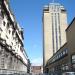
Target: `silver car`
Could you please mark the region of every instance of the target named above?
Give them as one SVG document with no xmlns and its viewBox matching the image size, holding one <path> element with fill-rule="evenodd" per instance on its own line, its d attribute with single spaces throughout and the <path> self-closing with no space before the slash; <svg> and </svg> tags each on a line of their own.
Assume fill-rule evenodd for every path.
<svg viewBox="0 0 75 75">
<path fill-rule="evenodd" d="M 61 75 L 75 75 L 75 72 L 65 72 Z"/>
</svg>

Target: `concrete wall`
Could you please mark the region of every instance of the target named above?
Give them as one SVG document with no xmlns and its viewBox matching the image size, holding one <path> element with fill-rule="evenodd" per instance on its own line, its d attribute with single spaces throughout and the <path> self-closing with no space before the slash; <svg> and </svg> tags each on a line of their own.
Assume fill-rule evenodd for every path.
<svg viewBox="0 0 75 75">
<path fill-rule="evenodd" d="M 64 7 L 57 3 L 51 3 L 51 4 L 44 7 L 43 12 L 43 54 L 44 66 L 45 66 L 49 58 L 51 58 L 53 55 L 54 54 L 66 43 L 66 31 L 65 31 L 67 27 L 67 14 Z"/>
<path fill-rule="evenodd" d="M 44 38 L 43 36 L 44 40 L 43 39 L 44 43 L 44 64 L 45 66 L 47 61 L 53 54 L 52 41 L 52 28 L 51 23 L 52 25 L 51 21 L 52 22 L 49 12 L 44 12 L 43 19 L 44 25 L 44 29 L 43 34 L 44 32 Z"/>
</svg>

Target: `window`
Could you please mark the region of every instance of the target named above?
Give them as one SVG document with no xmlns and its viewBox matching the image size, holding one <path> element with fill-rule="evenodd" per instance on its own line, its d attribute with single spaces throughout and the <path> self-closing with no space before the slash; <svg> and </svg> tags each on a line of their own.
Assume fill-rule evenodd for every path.
<svg viewBox="0 0 75 75">
<path fill-rule="evenodd" d="M 2 28 L 0 26 L 0 30 L 2 33 Z"/>
<path fill-rule="evenodd" d="M 58 54 L 57 56 L 57 60 L 59 58 Z"/>
<path fill-rule="evenodd" d="M 75 63 L 75 55 L 72 55 L 72 63 Z"/>
<path fill-rule="evenodd" d="M 5 42 L 7 41 L 3 40 L 3 44 L 7 43 Z"/>
<path fill-rule="evenodd" d="M 57 27 L 57 14 L 55 12 L 55 28 L 56 40 L 56 50 L 58 50 L 58 38 Z"/>
<path fill-rule="evenodd" d="M 0 44 L 0 51 L 2 47 Z"/>
<path fill-rule="evenodd" d="M 0 14 L 3 20 L 4 17 L 4 11 L 2 9 Z"/>
<path fill-rule="evenodd" d="M 63 51 L 63 55 L 65 55 L 65 51 Z"/>
<path fill-rule="evenodd" d="M 61 54 L 59 54 L 59 59 L 61 56 Z"/>
<path fill-rule="evenodd" d="M 18 43 L 19 42 L 16 42 L 16 46 Z"/>
<path fill-rule="evenodd" d="M 9 31 L 9 35 L 11 33 L 10 29 Z"/>
<path fill-rule="evenodd" d="M 10 57 L 10 62 L 12 62 L 12 57 Z"/>
<path fill-rule="evenodd" d="M 0 17 L 2 15 L 1 12 L 1 5 L 0 8 Z"/>
<path fill-rule="evenodd" d="M 1 68 L 4 68 L 4 58 L 1 58 Z"/>
<path fill-rule="evenodd" d="M 7 24 L 7 30 L 9 27 L 9 21 Z"/>
<path fill-rule="evenodd" d="M 18 46 L 19 48 L 19 45 Z"/>
<path fill-rule="evenodd" d="M 58 18 L 57 16 L 59 27 L 59 41 L 61 47 L 61 35 L 60 24 L 60 14 L 59 13 L 57 14 Z"/>
<path fill-rule="evenodd" d="M 70 69 L 69 68 L 68 65 L 65 66 L 66 70 Z"/>
<path fill-rule="evenodd" d="M 4 27 L 6 23 L 5 22 L 4 20 L 3 23 Z"/>
<path fill-rule="evenodd" d="M 8 54 L 5 54 L 5 57 L 8 58 Z"/>
<path fill-rule="evenodd" d="M 61 53 L 61 58 L 62 56 L 62 51 Z"/>
<path fill-rule="evenodd" d="M 57 7 L 57 11 L 60 11 L 60 9 L 58 5 Z"/>
<path fill-rule="evenodd" d="M 54 14 L 52 12 L 51 16 L 52 14 L 52 36 L 53 48 L 53 53 L 55 53 L 55 52 L 54 49 L 55 51 L 54 44 L 54 23 L 53 16 Z M 52 7 L 52 9 L 53 9 L 53 8 Z"/>
<path fill-rule="evenodd" d="M 68 49 L 65 50 L 66 54 L 68 53 Z"/>
<path fill-rule="evenodd" d="M 73 68 L 75 68 L 75 64 L 73 64 Z"/>
<path fill-rule="evenodd" d="M 11 44 L 13 45 L 12 41 Z"/>
<path fill-rule="evenodd" d="M 14 37 L 15 32 L 13 29 L 12 34 Z"/>
<path fill-rule="evenodd" d="M 8 36 L 6 35 L 7 40 L 8 38 Z"/>
</svg>

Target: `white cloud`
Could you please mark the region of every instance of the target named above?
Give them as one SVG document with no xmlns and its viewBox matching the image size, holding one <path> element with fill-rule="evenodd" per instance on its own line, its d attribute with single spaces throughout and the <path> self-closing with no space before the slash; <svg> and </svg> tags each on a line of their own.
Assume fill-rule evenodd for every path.
<svg viewBox="0 0 75 75">
<path fill-rule="evenodd" d="M 38 58 L 31 60 L 32 65 L 35 66 L 39 66 L 43 64 L 43 59 L 41 58 Z"/>
</svg>

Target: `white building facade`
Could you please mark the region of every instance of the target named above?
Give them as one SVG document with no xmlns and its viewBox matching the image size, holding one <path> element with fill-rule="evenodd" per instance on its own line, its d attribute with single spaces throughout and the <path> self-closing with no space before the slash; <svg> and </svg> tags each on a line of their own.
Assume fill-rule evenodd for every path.
<svg viewBox="0 0 75 75">
<path fill-rule="evenodd" d="M 0 0 L 0 69 L 6 69 L 16 71 L 22 71 L 27 72 L 28 61 L 28 57 L 24 49 L 23 40 L 24 39 L 23 34 L 23 30 L 16 21 L 15 18 L 10 9 L 8 0 Z"/>
<path fill-rule="evenodd" d="M 60 48 L 61 47 L 66 43 L 66 32 L 65 31 L 67 27 L 67 15 L 66 11 L 64 7 L 58 3 L 50 3 L 50 4 L 45 6 L 43 10 L 43 57 L 44 67 L 46 64 L 47 60 L 53 56 L 53 54 L 55 54 Z"/>
</svg>

